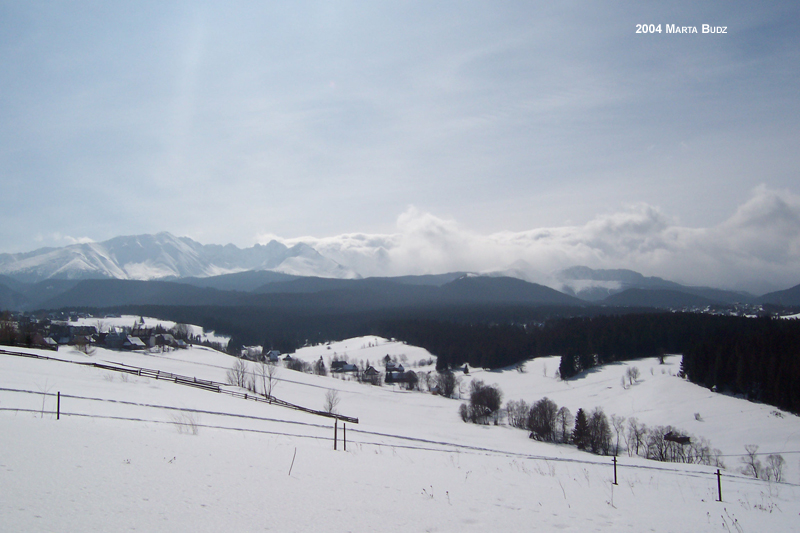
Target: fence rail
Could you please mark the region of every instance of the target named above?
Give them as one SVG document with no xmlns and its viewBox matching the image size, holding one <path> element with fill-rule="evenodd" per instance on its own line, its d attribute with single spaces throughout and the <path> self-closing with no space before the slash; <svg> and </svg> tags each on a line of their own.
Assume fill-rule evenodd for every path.
<svg viewBox="0 0 800 533">
<path fill-rule="evenodd" d="M 194 387 L 211 392 L 224 394 L 242 399 L 265 403 L 329 418 L 336 419 L 357 424 L 358 418 L 312 409 L 281 400 L 275 397 L 226 389 L 228 384 L 212 381 L 199 379 L 191 376 L 184 376 L 163 371 L 144 368 L 124 364 L 114 365 L 102 363 L 70 361 L 41 355 L 0 349 L 0 354 L 55 361 L 91 367 L 172 382 L 176 384 Z"/>
</svg>

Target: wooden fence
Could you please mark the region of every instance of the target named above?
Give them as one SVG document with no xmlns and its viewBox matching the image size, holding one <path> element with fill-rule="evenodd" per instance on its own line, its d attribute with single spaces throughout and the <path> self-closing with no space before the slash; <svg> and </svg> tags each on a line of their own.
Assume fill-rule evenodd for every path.
<svg viewBox="0 0 800 533">
<path fill-rule="evenodd" d="M 121 364 L 119 366 L 101 363 L 71 361 L 35 354 L 0 349 L 0 354 L 56 361 L 84 366 L 89 366 L 101 369 L 168 381 L 181 385 L 189 386 L 212 392 L 229 395 L 234 397 L 278 406 L 329 418 L 337 419 L 357 424 L 358 418 L 311 409 L 281 400 L 275 397 L 227 389 L 228 384 L 206 380 L 150 369 Z"/>
</svg>

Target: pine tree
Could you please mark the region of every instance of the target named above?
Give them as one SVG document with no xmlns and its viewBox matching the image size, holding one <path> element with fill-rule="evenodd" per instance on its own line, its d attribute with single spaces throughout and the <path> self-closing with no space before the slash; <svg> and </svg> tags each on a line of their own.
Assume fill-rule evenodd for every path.
<svg viewBox="0 0 800 533">
<path fill-rule="evenodd" d="M 576 414 L 574 428 L 572 436 L 572 442 L 581 450 L 586 449 L 589 444 L 590 435 L 589 426 L 586 414 L 581 407 Z"/>
</svg>

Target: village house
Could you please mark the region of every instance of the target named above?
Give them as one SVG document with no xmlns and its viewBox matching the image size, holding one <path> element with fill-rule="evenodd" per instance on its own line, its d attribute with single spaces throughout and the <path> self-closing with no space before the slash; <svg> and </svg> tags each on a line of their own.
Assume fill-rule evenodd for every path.
<svg viewBox="0 0 800 533">
<path fill-rule="evenodd" d="M 140 338 L 131 335 L 127 335 L 122 347 L 127 350 L 143 350 L 147 348 L 147 346 Z"/>
<path fill-rule="evenodd" d="M 345 361 L 331 361 L 331 373 L 358 373 L 358 368 L 356 365 L 348 363 Z"/>
<path fill-rule="evenodd" d="M 381 379 L 381 373 L 372 366 L 368 366 L 368 368 L 361 374 L 360 381 L 370 383 L 374 385 L 380 385 Z"/>
</svg>

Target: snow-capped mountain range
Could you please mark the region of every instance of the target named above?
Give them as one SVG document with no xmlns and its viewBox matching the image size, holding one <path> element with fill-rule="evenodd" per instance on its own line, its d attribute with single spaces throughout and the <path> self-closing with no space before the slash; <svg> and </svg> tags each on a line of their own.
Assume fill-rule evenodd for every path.
<svg viewBox="0 0 800 533">
<path fill-rule="evenodd" d="M 49 279 L 72 280 L 96 279 L 149 280 L 167 280 L 183 278 L 206 278 L 230 273 L 268 271 L 297 276 L 312 276 L 324 278 L 355 279 L 373 276 L 397 276 L 397 270 L 381 246 L 338 253 L 329 247 L 321 246 L 319 250 L 311 245 L 301 242 L 288 246 L 276 240 L 246 248 L 240 248 L 234 245 L 205 245 L 186 237 L 178 237 L 166 232 L 153 235 L 123 236 L 100 242 L 75 244 L 59 248 L 44 248 L 26 253 L 0 254 L 0 274 L 24 283 L 34 283 Z M 744 302 L 753 296 L 746 293 L 699 287 L 688 287 L 657 277 L 647 277 L 631 270 L 619 269 L 607 270 L 576 266 L 549 273 L 541 271 L 525 261 L 519 260 L 504 268 L 477 273 L 482 275 L 512 277 L 543 285 L 586 301 L 599 301 L 628 289 L 663 290 L 677 290 L 721 302 Z"/>
<path fill-rule="evenodd" d="M 36 282 L 48 279 L 95 279 L 99 278 L 144 280 L 191 277 L 206 277 L 243 271 L 266 270 L 301 276 L 313 276 L 343 278 L 358 278 L 357 273 L 322 255 L 308 245 L 300 243 L 290 247 L 276 241 L 241 249 L 233 245 L 204 245 L 186 237 L 179 238 L 165 232 L 160 234 L 117 237 L 104 242 L 75 244 L 60 248 L 44 248 L 27 253 L 11 254 L 0 254 L 0 273 L 23 282 Z"/>
</svg>

